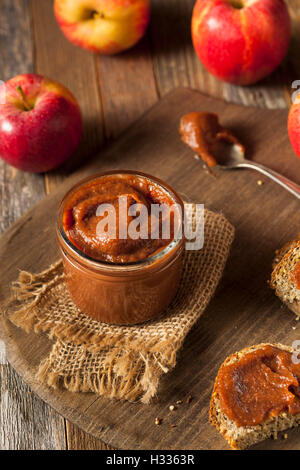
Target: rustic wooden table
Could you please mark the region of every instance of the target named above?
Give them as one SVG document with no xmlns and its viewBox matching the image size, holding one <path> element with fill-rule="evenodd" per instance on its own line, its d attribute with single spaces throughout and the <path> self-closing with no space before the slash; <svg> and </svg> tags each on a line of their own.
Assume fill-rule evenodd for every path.
<svg viewBox="0 0 300 470">
<path fill-rule="evenodd" d="M 44 175 L 35 175 L 22 173 L 0 161 L 0 232 L 4 230 L 29 208 L 52 190 L 82 161 L 124 130 L 161 97 L 174 88 L 180 86 L 188 86 L 226 100 L 247 105 L 272 108 L 289 107 L 292 81 L 300 78 L 300 0 L 287 0 L 293 22 L 293 37 L 288 57 L 282 65 L 272 76 L 255 86 L 245 88 L 233 86 L 217 81 L 204 70 L 193 50 L 190 37 L 190 21 L 194 0 L 152 0 L 152 19 L 148 34 L 139 45 L 127 53 L 114 57 L 101 57 L 72 46 L 61 33 L 53 16 L 53 0 L 0 0 L 1 11 L 0 22 L 0 79 L 5 80 L 20 73 L 35 72 L 47 75 L 60 81 L 70 88 L 77 98 L 83 111 L 85 125 L 83 142 L 72 163 L 57 171 Z M 86 434 L 59 415 L 31 392 L 5 360 L 5 353 L 0 343 L 0 449 L 108 449 L 106 445 Z"/>
</svg>

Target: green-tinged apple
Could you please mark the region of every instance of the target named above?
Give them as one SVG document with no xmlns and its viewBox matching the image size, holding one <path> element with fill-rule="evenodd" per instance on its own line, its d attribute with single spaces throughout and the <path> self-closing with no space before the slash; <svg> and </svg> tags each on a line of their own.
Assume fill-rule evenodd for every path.
<svg viewBox="0 0 300 470">
<path fill-rule="evenodd" d="M 21 170 L 36 173 L 46 172 L 59 166 L 70 157 L 78 146 L 82 136 L 82 120 L 80 108 L 76 100 L 69 90 L 59 83 L 55 81 L 37 74 L 22 74 L 11 79 L 4 84 L 1 95 L 0 114 L 0 156 L 8 163 Z"/>
<path fill-rule="evenodd" d="M 291 144 L 298 157 L 300 158 L 300 93 L 298 93 L 298 97 L 295 100 L 290 109 L 288 119 L 288 132 Z"/>
<path fill-rule="evenodd" d="M 105 55 L 116 54 L 132 47 L 142 38 L 147 28 L 150 17 L 150 0 L 55 0 L 54 7 L 55 15 L 59 25 L 66 37 L 74 44 L 86 49 Z"/>
<path fill-rule="evenodd" d="M 192 20 L 192 37 L 195 50 L 199 58 L 208 71 L 220 79 L 234 84 L 249 85 L 257 82 L 271 73 L 283 60 L 288 50 L 291 33 L 291 22 L 287 8 L 283 0 L 197 0 L 194 8 Z"/>
</svg>

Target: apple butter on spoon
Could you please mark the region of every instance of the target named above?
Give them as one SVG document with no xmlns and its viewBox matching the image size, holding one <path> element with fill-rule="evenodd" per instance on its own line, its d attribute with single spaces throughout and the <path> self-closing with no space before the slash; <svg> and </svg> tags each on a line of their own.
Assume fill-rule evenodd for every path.
<svg viewBox="0 0 300 470">
<path fill-rule="evenodd" d="M 231 131 L 221 126 L 218 121 L 218 115 L 214 113 L 200 112 L 192 112 L 182 117 L 180 123 L 179 131 L 182 141 L 192 148 L 194 152 L 201 157 L 209 169 L 215 166 L 223 170 L 230 170 L 247 168 L 255 170 L 265 175 L 294 195 L 296 198 L 300 199 L 300 186 L 287 178 L 261 164 L 251 161 L 245 158 L 245 148 Z"/>
<path fill-rule="evenodd" d="M 217 113 L 199 112 L 192 112 L 185 115 L 181 118 L 179 130 L 182 141 L 186 144 L 210 167 L 215 166 L 226 158 L 227 154 L 232 151 L 231 147 L 235 145 L 244 156 L 245 148 L 240 142 L 234 134 L 229 130 L 220 125 Z M 227 147 L 229 143 L 230 149 Z"/>
</svg>

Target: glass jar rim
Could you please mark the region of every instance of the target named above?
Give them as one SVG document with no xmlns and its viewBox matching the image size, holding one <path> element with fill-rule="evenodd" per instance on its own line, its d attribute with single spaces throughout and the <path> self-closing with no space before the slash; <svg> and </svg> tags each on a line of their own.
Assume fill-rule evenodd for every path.
<svg viewBox="0 0 300 470">
<path fill-rule="evenodd" d="M 80 259 L 83 263 L 87 263 L 92 267 L 98 269 L 121 271 L 134 271 L 147 266 L 151 266 L 171 254 L 177 252 L 176 248 L 179 248 L 184 242 L 184 236 L 176 237 L 163 249 L 144 259 L 132 262 L 124 263 L 115 263 L 94 258 L 88 255 L 74 245 L 65 232 L 62 221 L 62 217 L 65 203 L 70 195 L 72 195 L 75 191 L 89 182 L 106 176 L 127 175 L 131 175 L 144 178 L 158 185 L 177 203 L 181 206 L 182 210 L 181 217 L 182 217 L 181 224 L 183 225 L 184 204 L 181 198 L 173 188 L 157 177 L 142 172 L 130 170 L 111 170 L 94 174 L 79 181 L 67 191 L 60 203 L 57 214 L 57 220 L 56 227 L 58 236 L 69 252 Z"/>
</svg>

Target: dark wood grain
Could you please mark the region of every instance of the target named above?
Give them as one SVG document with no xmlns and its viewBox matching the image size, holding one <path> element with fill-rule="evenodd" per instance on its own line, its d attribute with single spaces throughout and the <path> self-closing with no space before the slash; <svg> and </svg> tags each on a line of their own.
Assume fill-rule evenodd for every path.
<svg viewBox="0 0 300 470">
<path fill-rule="evenodd" d="M 136 47 L 119 55 L 110 57 L 97 56 L 96 61 L 98 73 L 98 81 L 102 99 L 104 114 L 105 130 L 106 138 L 109 140 L 116 137 L 127 128 L 157 101 L 158 97 L 153 70 L 153 66 L 147 38 L 144 38 Z"/>
<path fill-rule="evenodd" d="M 65 416 L 88 432 L 117 448 L 125 449 L 154 448 L 159 449 L 228 448 L 225 442 L 208 423 L 207 414 L 212 385 L 218 368 L 228 354 L 252 344 L 264 341 L 278 341 L 289 345 L 299 337 L 299 327 L 293 314 L 283 307 L 267 285 L 274 250 L 298 233 L 300 221 L 297 200 L 275 184 L 263 178 L 263 186 L 257 186 L 258 175 L 247 171 L 220 173 L 216 179 L 201 171 L 201 166 L 193 157 L 192 152 L 181 143 L 177 133 L 178 121 L 181 114 L 197 107 L 218 112 L 225 124 L 234 129 L 247 146 L 249 157 L 278 169 L 299 183 L 299 163 L 289 144 L 286 129 L 287 111 L 250 108 L 243 108 L 212 99 L 188 90 L 178 90 L 165 98 L 102 154 L 101 163 L 97 157 L 86 167 L 68 179 L 49 196 L 6 231 L 0 242 L 0 263 L 7 265 L 6 277 L 0 281 L 0 299 L 6 298 L 7 284 L 16 277 L 18 268 L 37 271 L 44 268 L 58 256 L 54 232 L 55 213 L 58 202 L 65 191 L 79 178 L 101 169 L 117 168 L 125 163 L 128 168 L 150 172 L 164 179 L 185 196 L 204 203 L 207 207 L 223 212 L 236 227 L 236 238 L 228 265 L 217 294 L 204 315 L 190 334 L 179 356 L 177 368 L 162 380 L 158 402 L 149 406 L 112 401 L 90 394 L 73 394 L 64 390 L 52 391 L 34 380 L 34 371 L 39 361 L 51 347 L 45 335 L 27 335 L 5 321 L 5 338 L 9 360 L 35 392 Z M 267 441 L 261 446 L 265 448 L 299 448 L 299 432 L 291 432 L 289 440 Z M 190 405 L 185 404 L 177 410 L 176 415 L 168 413 L 168 405 L 190 393 L 194 396 Z M 165 419 L 159 428 L 153 423 L 157 414 Z M 171 428 L 174 419 L 178 427 Z"/>
<path fill-rule="evenodd" d="M 51 192 L 71 171 L 92 155 L 101 147 L 104 138 L 102 105 L 97 80 L 97 74 L 94 55 L 75 47 L 64 37 L 58 26 L 53 13 L 53 0 L 47 0 L 39 1 L 31 0 L 31 7 L 33 31 L 35 46 L 35 72 L 48 76 L 61 82 L 71 90 L 78 101 L 82 111 L 84 128 L 83 138 L 80 147 L 71 160 L 58 170 L 48 173 L 45 177 L 47 195 Z M 86 434 L 71 423 L 65 422 L 66 444 L 68 449 L 107 449 L 107 446 L 100 441 Z"/>
<path fill-rule="evenodd" d="M 117 56 L 111 57 L 101 57 L 79 49 L 70 44 L 60 31 L 53 15 L 53 9 L 52 0 L 46 0 L 39 2 L 32 0 L 31 4 L 35 42 L 35 67 L 37 72 L 56 78 L 70 88 L 78 100 L 82 110 L 84 119 L 84 137 L 78 152 L 64 168 L 46 175 L 46 187 L 49 194 L 66 176 L 70 170 L 79 162 L 88 158 L 108 140 L 118 135 L 143 114 L 157 99 L 152 62 L 147 37 L 133 49 Z M 102 449 L 103 445 L 74 427 L 70 422 L 66 423 L 68 449 L 88 448 L 95 449 Z M 72 56 L 72 66 L 66 66 L 66 59 Z M 56 47 L 48 47 L 54 42 Z"/>
<path fill-rule="evenodd" d="M 97 85 L 95 61 L 95 56 L 71 44 L 60 31 L 53 12 L 53 0 L 30 0 L 35 48 L 35 68 L 36 72 L 57 80 L 65 85 L 74 94 L 80 105 L 84 119 L 84 134 L 79 149 L 63 167 L 46 175 L 46 188 L 48 193 L 72 171 L 84 162 L 100 148 L 103 138 L 102 109 L 99 90 Z"/>
<path fill-rule="evenodd" d="M 237 87 L 220 82 L 208 74 L 195 55 L 190 38 L 190 21 L 194 0 L 153 0 L 152 20 L 148 35 L 137 47 L 116 57 L 102 58 L 76 48 L 65 39 L 55 21 L 52 9 L 52 0 L 1 0 L 0 37 L 0 59 L 1 79 L 5 80 L 19 73 L 35 71 L 49 75 L 63 82 L 73 91 L 82 106 L 84 114 L 84 139 L 81 147 L 70 163 L 46 176 L 45 183 L 47 193 L 54 189 L 71 171 L 102 145 L 105 139 L 115 137 L 155 102 L 157 96 L 162 96 L 177 86 L 191 86 L 217 97 L 238 103 L 275 108 L 286 107 L 290 97 L 292 80 L 299 79 L 300 69 L 300 5 L 298 0 L 287 0 L 293 22 L 293 34 L 290 51 L 282 66 L 270 77 L 254 87 Z M 0 346 L 1 374 L 0 430 L 0 448 L 64 448 L 64 444 L 71 448 L 103 448 L 68 422 L 66 444 L 62 428 L 62 420 L 54 412 L 49 421 L 50 409 L 37 399 L 34 416 L 26 410 L 33 410 L 31 403 L 33 399 L 15 373 L 5 362 L 5 355 Z M 21 173 L 0 161 L 0 232 L 6 228 L 44 195 L 44 177 Z M 274 158 L 274 166 L 280 171 L 291 173 L 289 160 L 285 161 Z M 9 411 L 10 406 L 15 410 L 12 418 Z M 89 76 L 89 87 L 86 86 L 85 76 Z M 4 401 L 4 396 L 8 397 L 8 401 Z"/>
<path fill-rule="evenodd" d="M 32 393 L 6 361 L 4 351 L 2 351 L 0 363 L 0 449 L 61 449 L 65 448 L 64 420 L 58 415 L 44 402 Z M 17 74 L 33 71 L 33 45 L 30 24 L 30 17 L 27 0 L 1 0 L 0 31 L 0 66 L 1 74 L 0 79 L 7 80 Z M 45 194 L 43 177 L 18 171 L 0 160 L 0 232 L 2 232 L 35 203 L 41 199 Z M 5 266 L 1 266 L 1 272 L 5 272 Z"/>
</svg>

